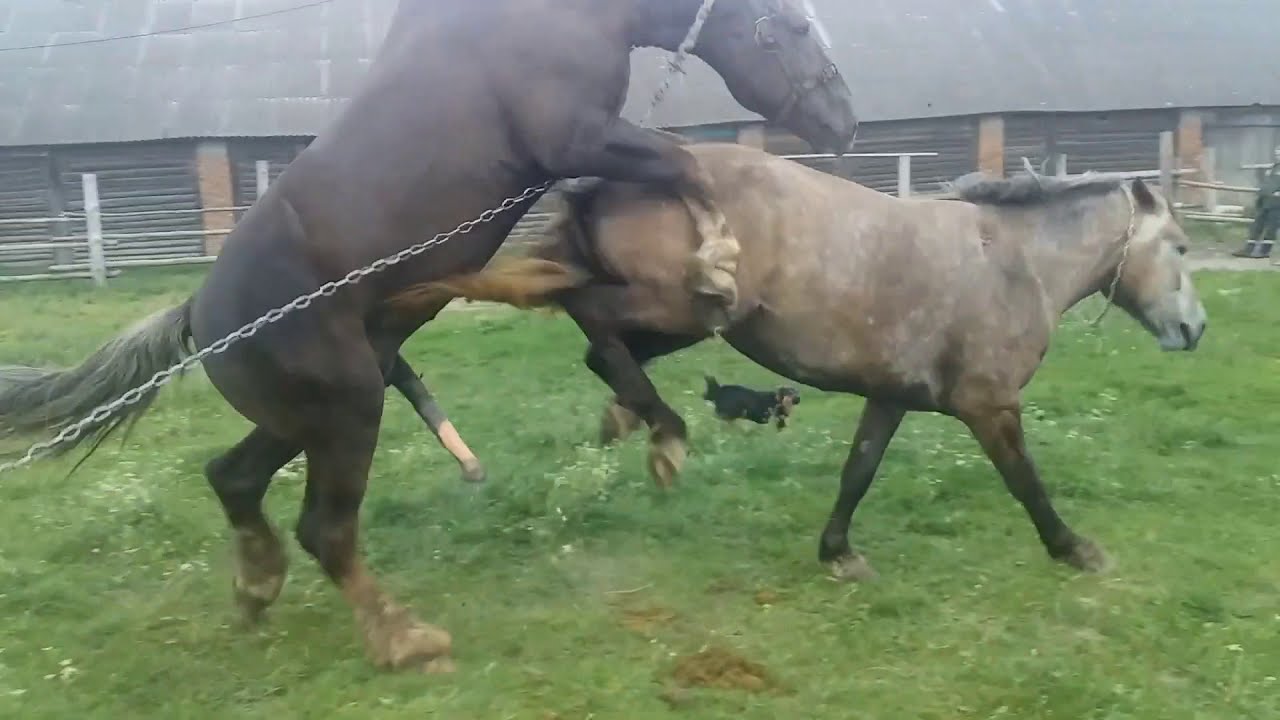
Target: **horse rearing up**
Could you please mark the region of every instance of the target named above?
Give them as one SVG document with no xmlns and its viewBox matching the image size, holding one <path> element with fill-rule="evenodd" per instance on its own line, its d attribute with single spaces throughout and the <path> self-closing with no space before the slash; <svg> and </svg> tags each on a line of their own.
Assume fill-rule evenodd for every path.
<svg viewBox="0 0 1280 720">
<path fill-rule="evenodd" d="M 632 47 L 653 46 L 674 50 L 684 40 L 705 0 L 485 0 L 404 0 L 361 87 L 341 114 L 289 166 L 229 235 L 203 286 L 185 304 L 156 314 L 104 346 L 77 368 L 65 370 L 0 369 L 0 434 L 62 429 L 188 356 L 190 341 L 203 350 L 266 313 L 438 232 L 453 228 L 559 177 L 591 176 L 664 185 L 683 195 L 709 243 L 731 242 L 699 165 L 678 141 L 619 119 L 627 95 Z M 207 465 L 207 475 L 234 531 L 234 598 L 251 620 L 277 599 L 285 580 L 287 561 L 279 536 L 263 512 L 262 501 L 275 472 L 302 451 L 307 457 L 306 489 L 295 537 L 340 589 L 354 611 L 370 656 L 380 666 L 448 670 L 452 640 L 446 631 L 420 622 L 380 588 L 357 552 L 358 520 L 382 417 L 385 389 L 403 341 L 444 307 L 442 303 L 393 313 L 383 301 L 409 286 L 483 268 L 539 193 L 531 193 L 510 211 L 281 319 L 202 363 L 213 385 L 255 428 L 239 444 Z M 742 105 L 789 127 L 820 149 L 844 150 L 856 131 L 850 93 L 794 0 L 718 0 L 692 51 L 717 71 Z M 155 393 L 77 437 L 93 440 L 141 415 Z"/>
<path fill-rule="evenodd" d="M 845 579 L 871 575 L 870 565 L 848 542 L 849 523 L 905 413 L 927 410 L 956 417 L 967 425 L 1028 515 L 1051 557 L 1091 571 L 1105 565 L 1103 550 L 1071 529 L 1055 512 L 1024 441 L 1020 397 L 1047 350 L 1060 315 L 1088 296 L 1101 292 L 1148 330 L 1165 350 L 1193 350 L 1205 331 L 1206 317 L 1183 257 L 1187 242 L 1165 199 L 1141 181 L 1099 175 L 1067 180 L 1024 175 L 1005 180 L 973 174 L 956 182 L 953 199 L 900 199 L 741 145 L 705 144 L 689 148 L 715 181 L 717 202 L 742 232 L 741 298 L 752 310 L 722 335 L 739 352 L 778 374 L 820 389 L 857 394 L 868 399 L 842 474 L 840 492 L 820 543 L 820 558 Z M 528 276 L 546 278 L 550 261 L 562 267 L 562 288 L 521 298 L 524 305 L 556 304 L 571 314 L 590 342 L 585 364 L 617 393 L 602 422 L 603 439 L 622 437 L 643 420 L 652 429 L 650 466 L 659 485 L 669 484 L 684 460 L 686 424 L 658 395 L 641 365 L 706 339 L 680 281 L 682 258 L 698 240 L 688 212 L 668 193 L 625 183 L 606 183 L 565 196 L 568 208 L 557 219 L 550 242 L 535 249 Z M 512 259 L 496 274 L 481 273 L 428 288 L 501 301 L 520 285 L 519 259 Z M 419 288 L 396 300 L 409 305 L 424 295 Z"/>
</svg>

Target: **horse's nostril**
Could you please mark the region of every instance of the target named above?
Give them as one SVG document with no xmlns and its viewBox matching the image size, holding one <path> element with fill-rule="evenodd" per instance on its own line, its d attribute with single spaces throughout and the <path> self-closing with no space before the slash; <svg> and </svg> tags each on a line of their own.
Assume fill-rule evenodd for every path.
<svg viewBox="0 0 1280 720">
<path fill-rule="evenodd" d="M 1179 327 L 1184 340 L 1185 346 L 1189 348 L 1194 347 L 1197 339 L 1190 325 L 1184 322 Z"/>
</svg>

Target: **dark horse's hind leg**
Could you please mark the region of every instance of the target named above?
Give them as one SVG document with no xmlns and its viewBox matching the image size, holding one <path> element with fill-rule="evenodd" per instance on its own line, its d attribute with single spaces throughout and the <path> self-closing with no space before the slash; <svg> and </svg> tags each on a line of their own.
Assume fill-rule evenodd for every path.
<svg viewBox="0 0 1280 720">
<path fill-rule="evenodd" d="M 622 340 L 618 320 L 625 317 L 626 288 L 597 286 L 568 292 L 561 301 L 562 306 L 578 325 L 591 345 L 584 359 L 587 367 L 614 390 L 619 404 L 645 421 L 651 429 L 649 467 L 656 484 L 664 488 L 669 487 L 682 467 L 687 451 L 687 428 L 682 418 L 662 400 L 654 386 Z"/>
<path fill-rule="evenodd" d="M 1107 557 L 1097 545 L 1075 533 L 1060 517 L 1052 506 L 1035 465 L 1026 448 L 1019 407 L 1014 406 L 975 413 L 965 413 L 962 418 L 1000 473 L 1009 491 L 1023 506 L 1030 517 L 1043 544 L 1051 557 L 1085 571 L 1101 571 L 1108 565 Z"/>
<path fill-rule="evenodd" d="M 862 555 L 851 548 L 848 536 L 852 515 L 870 487 L 887 447 L 900 425 L 905 413 L 904 409 L 868 399 L 855 434 L 851 450 L 842 472 L 839 495 L 820 540 L 819 558 L 822 562 L 830 564 L 834 575 L 844 580 L 861 580 L 873 578 L 875 573 Z"/>
<path fill-rule="evenodd" d="M 371 353 L 366 362 L 350 352 L 336 374 L 312 376 L 308 396 L 315 399 L 304 417 L 299 417 L 307 465 L 307 477 L 302 509 L 295 532 L 301 546 L 315 558 L 327 576 L 337 585 L 352 608 L 373 663 L 381 668 L 418 668 L 430 671 L 450 670 L 451 637 L 444 630 L 422 623 L 381 589 L 361 558 L 358 546 L 360 509 L 368 484 L 370 468 L 377 442 L 385 394 L 384 377 Z"/>
<path fill-rule="evenodd" d="M 484 468 L 434 398 L 432 394 L 402 355 L 397 354 L 394 363 L 386 377 L 388 384 L 396 388 L 414 408 L 443 447 L 451 453 L 460 466 L 463 479 L 468 482 L 478 483 L 484 481 L 486 477 Z"/>
<path fill-rule="evenodd" d="M 655 359 L 674 353 L 692 346 L 704 339 L 703 337 L 683 335 L 675 335 L 646 331 L 634 331 L 621 334 L 621 340 L 636 363 L 642 368 Z M 608 403 L 601 421 L 600 436 L 600 444 L 607 445 L 624 439 L 638 428 L 642 420 L 634 413 L 623 406 L 615 395 Z"/>
<path fill-rule="evenodd" d="M 277 533 L 263 513 L 262 502 L 274 475 L 279 469 L 299 454 L 301 447 L 277 438 L 261 428 L 256 428 L 229 451 L 209 462 L 206 467 L 206 476 L 222 505 L 234 532 L 234 563 L 233 590 L 235 599 L 248 622 L 258 621 L 264 610 L 276 600 L 284 584 L 287 571 L 287 557 Z"/>
</svg>

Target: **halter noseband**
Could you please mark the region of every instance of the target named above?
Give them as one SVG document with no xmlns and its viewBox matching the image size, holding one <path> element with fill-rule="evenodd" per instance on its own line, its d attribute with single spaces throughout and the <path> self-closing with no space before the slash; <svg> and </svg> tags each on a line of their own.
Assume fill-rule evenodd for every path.
<svg viewBox="0 0 1280 720">
<path fill-rule="evenodd" d="M 758 46 L 776 57 L 791 89 L 777 116 L 778 122 L 784 122 L 802 98 L 809 93 L 820 88 L 837 79 L 840 75 L 834 62 L 827 63 L 815 76 L 805 79 L 799 79 L 794 75 L 775 47 L 766 41 L 762 26 L 777 20 L 777 13 L 761 16 L 755 23 L 755 41 Z"/>
</svg>

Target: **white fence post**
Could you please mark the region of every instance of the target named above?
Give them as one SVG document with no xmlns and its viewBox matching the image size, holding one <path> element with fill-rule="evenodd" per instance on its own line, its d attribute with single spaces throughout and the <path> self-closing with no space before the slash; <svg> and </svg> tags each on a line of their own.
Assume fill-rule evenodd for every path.
<svg viewBox="0 0 1280 720">
<path fill-rule="evenodd" d="M 898 158 L 897 195 L 900 199 L 910 197 L 912 191 L 911 164 L 912 157 L 909 155 L 900 155 Z"/>
<path fill-rule="evenodd" d="M 268 188 L 270 181 L 270 163 L 266 160 L 258 160 L 256 163 L 256 196 L 259 200 L 264 196 Z"/>
<path fill-rule="evenodd" d="M 1067 168 L 1068 156 L 1064 153 L 1060 153 L 1055 156 L 1055 173 L 1056 177 L 1065 179 L 1068 175 Z"/>
<path fill-rule="evenodd" d="M 102 223 L 97 178 L 95 173 L 84 173 L 82 177 L 83 194 L 86 223 L 90 272 L 94 284 L 99 287 L 105 286 L 107 279 L 107 269 L 103 239 Z"/>
</svg>

